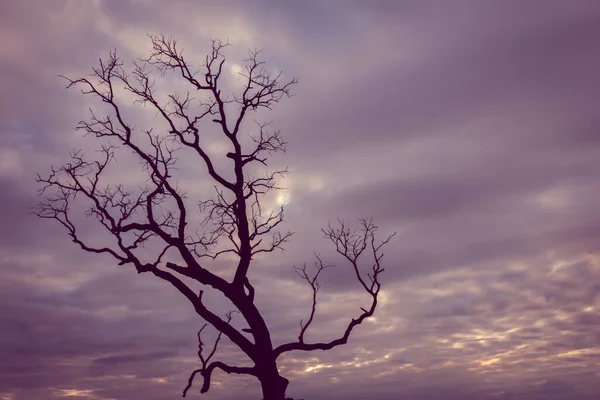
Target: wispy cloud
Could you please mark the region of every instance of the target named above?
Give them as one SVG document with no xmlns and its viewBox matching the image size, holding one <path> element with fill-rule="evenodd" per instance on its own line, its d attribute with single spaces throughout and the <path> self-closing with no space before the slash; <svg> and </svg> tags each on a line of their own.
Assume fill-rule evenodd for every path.
<svg viewBox="0 0 600 400">
<path fill-rule="evenodd" d="M 190 306 L 166 285 L 127 269 L 119 269 L 112 260 L 81 253 L 58 228 L 27 214 L 36 203 L 35 174 L 63 161 L 74 147 L 93 154 L 95 143 L 72 130 L 93 103 L 75 91 L 66 91 L 59 75 L 80 76 L 115 47 L 126 60 L 145 54 L 149 44 L 146 34 L 161 33 L 178 38 L 190 60 L 201 63 L 213 37 L 230 40 L 231 85 L 235 85 L 235 65 L 242 65 L 247 48 L 263 48 L 268 66 L 301 79 L 293 97 L 268 116 L 290 141 L 288 155 L 273 161 L 293 171 L 284 183 L 288 227 L 297 232 L 285 253 L 258 259 L 254 271 L 259 303 L 278 343 L 298 336 L 298 321 L 310 311 L 310 288 L 295 275 L 291 266 L 311 262 L 313 249 L 337 267 L 325 271 L 316 320 L 307 337 L 321 339 L 335 338 L 365 302 L 349 268 L 328 248 L 319 231 L 331 219 L 373 216 L 384 232 L 399 231 L 385 255 L 386 271 L 381 306 L 375 318 L 358 328 L 347 346 L 327 352 L 283 356 L 280 370 L 291 379 L 290 396 L 309 399 L 440 399 L 595 399 L 599 396 L 600 336 L 600 220 L 596 199 L 600 191 L 600 150 L 598 137 L 600 4 L 592 1 L 456 1 L 221 2 L 91 1 L 48 0 L 29 2 L 6 2 L 0 8 L 0 266 L 2 270 L 0 316 L 0 366 L 0 399 L 157 399 L 180 394 L 189 372 L 197 366 L 195 332 L 201 325 Z M 207 399 L 234 399 L 242 393 L 259 398 L 259 387 L 252 380 L 218 375 Z M 212 186 L 184 157 L 181 181 L 199 196 Z M 114 178 L 135 184 L 137 164 L 124 154 Z M 127 107 L 128 116 L 140 125 L 155 126 L 157 119 L 147 108 Z M 237 361 L 241 356 L 233 347 L 222 347 L 223 358 Z M 215 154 L 227 150 L 216 140 L 210 148 Z M 214 266 L 225 273 L 231 268 L 223 262 Z M 163 85 L 174 89 L 175 81 L 169 78 Z M 90 224 L 85 234 L 99 234 Z M 223 309 L 217 298 L 206 300 Z"/>
</svg>

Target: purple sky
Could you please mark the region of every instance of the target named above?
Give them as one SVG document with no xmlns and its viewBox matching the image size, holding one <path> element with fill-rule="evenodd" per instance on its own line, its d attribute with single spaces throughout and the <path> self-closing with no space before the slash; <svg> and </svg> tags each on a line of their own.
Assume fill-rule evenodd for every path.
<svg viewBox="0 0 600 400">
<path fill-rule="evenodd" d="M 313 250 L 339 265 L 325 272 L 316 322 L 306 339 L 333 340 L 368 301 L 342 260 L 336 259 L 319 232 L 329 219 L 373 216 L 383 232 L 399 231 L 386 252 L 382 303 L 375 317 L 356 329 L 348 345 L 327 352 L 291 353 L 281 358 L 281 373 L 291 380 L 287 395 L 308 400 L 415 399 L 598 399 L 600 392 L 600 267 L 600 23 L 600 2 L 592 0 L 354 1 L 107 1 L 0 1 L 0 135 L 0 400 L 84 399 L 177 399 L 197 361 L 195 333 L 202 323 L 182 296 L 166 283 L 80 251 L 57 225 L 27 214 L 37 202 L 35 174 L 67 160 L 70 148 L 92 150 L 96 144 L 72 129 L 95 102 L 73 90 L 67 92 L 57 75 L 83 76 L 114 47 L 126 59 L 147 54 L 149 33 L 164 33 L 178 39 L 191 59 L 203 60 L 213 37 L 229 39 L 227 77 L 235 87 L 235 65 L 241 65 L 247 48 L 265 48 L 264 57 L 270 67 L 301 79 L 291 99 L 286 99 L 269 116 L 289 141 L 288 154 L 274 162 L 289 166 L 292 173 L 286 180 L 287 227 L 297 233 L 285 253 L 258 260 L 252 271 L 260 303 L 277 344 L 296 338 L 299 322 L 310 310 L 310 288 L 294 274 L 292 266 L 312 261 Z M 218 373 L 209 394 L 190 393 L 191 399 L 260 399 L 258 381 Z M 127 108 L 136 121 L 152 125 L 156 115 L 134 106 Z M 199 194 L 209 185 L 200 170 L 186 175 Z M 137 176 L 124 157 L 118 179 L 136 183 Z M 241 357 L 234 347 L 223 346 L 220 353 L 230 361 Z"/>
</svg>

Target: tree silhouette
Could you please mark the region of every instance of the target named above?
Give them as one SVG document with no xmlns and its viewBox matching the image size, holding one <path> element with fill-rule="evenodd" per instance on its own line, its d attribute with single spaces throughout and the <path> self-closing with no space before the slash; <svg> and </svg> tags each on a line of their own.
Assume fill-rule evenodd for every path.
<svg viewBox="0 0 600 400">
<path fill-rule="evenodd" d="M 268 195 L 279 189 L 277 182 L 288 170 L 269 171 L 260 177 L 253 176 L 256 166 L 266 166 L 269 155 L 286 150 L 286 144 L 279 130 L 270 129 L 269 123 L 258 123 L 249 139 L 241 135 L 249 114 L 265 109 L 270 110 L 284 97 L 288 97 L 297 79 L 282 81 L 282 74 L 271 73 L 259 58 L 261 51 L 250 51 L 244 71 L 239 72 L 244 82 L 237 94 L 225 95 L 223 91 L 224 42 L 212 41 L 212 50 L 199 70 L 193 70 L 174 40 L 160 35 L 150 36 L 152 47 L 148 58 L 135 61 L 131 71 L 127 73 L 115 51 L 99 63 L 89 78 L 68 79 L 68 88 L 79 87 L 83 94 L 99 99 L 106 106 L 102 116 L 91 110 L 89 119 L 80 122 L 75 128 L 99 139 L 99 157 L 90 160 L 80 151 L 73 151 L 69 162 L 60 167 L 52 167 L 48 176 L 36 178 L 43 185 L 39 194 L 49 193 L 36 210 L 38 217 L 60 221 L 74 243 L 87 252 L 110 255 L 121 265 L 133 264 L 138 273 L 150 273 L 174 286 L 191 304 L 196 312 L 206 323 L 198 333 L 200 368 L 193 371 L 183 392 L 184 398 L 199 373 L 203 379 L 201 394 L 209 391 L 213 370 L 219 369 L 227 373 L 252 375 L 260 381 L 264 400 L 283 400 L 289 381 L 278 373 L 277 360 L 282 353 L 294 351 L 328 350 L 346 343 L 353 329 L 375 313 L 380 287 L 382 248 L 393 235 L 376 242 L 377 227 L 371 220 L 363 219 L 359 230 L 352 230 L 341 221 L 323 230 L 324 236 L 333 243 L 337 252 L 349 263 L 359 283 L 371 298 L 370 304 L 358 317 L 351 320 L 340 337 L 330 341 L 307 343 L 304 336 L 315 317 L 320 274 L 328 266 L 317 256 L 315 273 L 311 274 L 305 266 L 295 270 L 312 288 L 312 307 L 307 321 L 301 320 L 297 340 L 274 347 L 269 329 L 255 303 L 255 289 L 247 274 L 256 255 L 281 249 L 293 233 L 279 230 L 284 218 L 284 205 L 268 206 Z M 214 184 L 214 196 L 197 201 L 197 212 L 190 208 L 190 199 L 180 187 L 177 175 L 177 155 L 185 151 L 194 156 Z M 146 181 L 133 189 L 123 183 L 113 183 L 114 176 L 107 173 L 118 149 L 126 149 L 139 158 Z M 128 110 L 122 104 L 122 88 L 137 104 L 151 108 L 166 127 L 162 134 L 135 128 L 128 120 Z M 249 366 L 234 366 L 213 359 L 224 335 L 248 357 Z M 85 239 L 71 214 L 80 210 L 100 224 L 106 236 L 96 241 Z M 221 317 L 207 307 L 203 299 L 204 289 L 219 291 L 236 308 Z M 227 141 L 231 151 L 221 157 L 211 154 L 204 131 L 206 121 Z M 172 73 L 190 88 L 184 94 L 173 92 L 165 96 L 157 93 L 155 76 L 165 79 Z M 225 258 L 236 265 L 232 279 L 227 280 L 214 271 L 216 258 Z M 219 333 L 212 346 L 206 346 L 201 336 L 209 324 Z M 238 330 L 232 322 L 234 312 L 239 314 L 248 328 Z M 358 262 L 368 256 L 373 263 L 368 273 L 362 272 Z M 189 281 L 196 281 L 203 289 L 196 292 Z M 82 199 L 88 208 L 80 209 Z"/>
</svg>

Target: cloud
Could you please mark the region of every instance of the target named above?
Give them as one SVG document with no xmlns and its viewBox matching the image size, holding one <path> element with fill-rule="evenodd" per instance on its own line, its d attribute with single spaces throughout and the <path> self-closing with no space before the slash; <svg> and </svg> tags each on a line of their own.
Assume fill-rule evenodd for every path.
<svg viewBox="0 0 600 400">
<path fill-rule="evenodd" d="M 181 393 L 190 371 L 198 367 L 196 332 L 202 325 L 189 304 L 168 285 L 127 268 L 118 268 L 113 260 L 80 252 L 59 227 L 34 218 L 28 213 L 37 202 L 35 176 L 64 161 L 74 147 L 93 157 L 98 143 L 72 130 L 96 103 L 74 90 L 66 91 L 59 75 L 82 76 L 114 47 L 126 61 L 146 53 L 149 33 L 163 33 L 177 38 L 189 60 L 201 64 L 213 37 L 231 40 L 227 55 L 231 66 L 242 66 L 248 48 L 261 48 L 270 68 L 301 79 L 293 97 L 258 119 L 273 120 L 289 142 L 287 155 L 275 158 L 269 168 L 289 165 L 292 173 L 286 180 L 287 226 L 296 233 L 285 252 L 258 259 L 250 273 L 257 291 L 257 300 L 277 344 L 297 338 L 300 320 L 310 313 L 310 287 L 296 276 L 291 266 L 311 263 L 313 250 L 337 267 L 324 272 L 315 323 L 306 335 L 311 341 L 336 339 L 367 302 L 350 269 L 321 236 L 320 229 L 339 216 L 349 222 L 373 215 L 383 234 L 399 231 L 386 252 L 383 293 L 376 316 L 356 329 L 347 346 L 324 352 L 285 354 L 279 367 L 291 381 L 289 396 L 310 399 L 434 399 L 438 398 L 511 399 L 597 399 L 599 325 L 600 223 L 597 211 L 599 167 L 597 104 L 599 100 L 598 2 L 501 2 L 360 1 L 283 3 L 230 1 L 211 4 L 171 1 L 168 6 L 151 0 L 121 2 L 50 0 L 3 4 L 0 19 L 0 127 L 0 290 L 3 300 L 0 306 L 0 359 L 11 361 L 0 366 L 0 398 L 33 400 L 51 398 L 156 399 Z M 214 387 L 203 398 L 233 399 L 243 395 L 260 398 L 256 381 L 216 373 Z M 188 188 L 189 204 L 211 193 L 211 184 L 190 154 L 181 153 L 180 183 Z M 144 171 L 125 151 L 111 170 L 111 179 L 135 185 Z M 136 127 L 162 127 L 151 109 L 128 105 L 125 113 Z M 234 347 L 224 342 L 218 356 L 233 363 L 248 363 Z M 90 239 L 104 240 L 96 226 L 82 216 L 75 218 Z M 212 155 L 229 151 L 206 126 Z M 206 300 L 222 314 L 230 305 L 207 292 Z M 173 76 L 167 76 L 157 89 L 184 90 Z M 227 276 L 233 267 L 223 260 L 210 266 Z"/>
</svg>

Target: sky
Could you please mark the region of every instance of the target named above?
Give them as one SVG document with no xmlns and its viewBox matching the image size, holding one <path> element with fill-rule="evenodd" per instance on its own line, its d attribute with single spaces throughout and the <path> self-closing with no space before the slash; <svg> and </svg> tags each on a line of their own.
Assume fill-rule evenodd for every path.
<svg viewBox="0 0 600 400">
<path fill-rule="evenodd" d="M 286 156 L 274 158 L 272 166 L 289 166 L 291 173 L 282 183 L 281 198 L 286 200 L 286 227 L 296 233 L 284 252 L 258 259 L 251 270 L 258 302 L 277 344 L 296 339 L 299 319 L 308 317 L 311 291 L 291 267 L 312 263 L 315 250 L 337 267 L 324 271 L 316 319 L 306 339 L 319 341 L 335 339 L 369 301 L 349 268 L 322 236 L 320 229 L 339 217 L 352 224 L 360 217 L 373 217 L 382 234 L 398 233 L 385 249 L 383 287 L 376 316 L 355 329 L 348 344 L 326 352 L 289 353 L 280 359 L 280 372 L 291 381 L 287 395 L 308 400 L 429 399 L 597 399 L 600 395 L 600 192 L 600 50 L 600 2 L 591 0 L 322 1 L 280 2 L 272 0 L 239 1 L 77 0 L 0 0 L 0 296 L 0 400 L 91 399 L 102 400 L 179 398 L 190 372 L 198 366 L 196 332 L 203 324 L 183 297 L 168 284 L 105 257 L 87 254 L 76 247 L 59 225 L 29 214 L 38 201 L 35 177 L 68 160 L 69 150 L 80 149 L 92 155 L 98 143 L 73 129 L 90 108 L 103 110 L 96 101 L 66 87 L 59 75 L 84 76 L 114 48 L 127 61 L 147 55 L 150 34 L 165 34 L 178 40 L 190 60 L 201 63 L 213 37 L 229 41 L 225 76 L 234 91 L 247 49 L 261 48 L 267 65 L 287 78 L 299 77 L 293 96 L 262 117 L 281 129 L 289 144 Z M 201 396 L 198 386 L 187 395 L 192 399 L 221 400 L 261 397 L 257 380 L 217 373 L 210 392 Z M 204 195 L 211 185 L 203 171 L 184 158 L 182 170 L 191 195 Z M 132 184 L 141 182 L 136 162 L 125 154 L 110 179 Z M 141 126 L 157 124 L 156 114 L 119 97 L 132 120 Z M 244 360 L 238 350 L 224 341 L 218 353 L 224 360 Z M 77 219 L 91 239 L 99 237 L 97 226 L 80 214 Z M 177 90 L 182 84 L 168 75 L 160 88 Z M 226 274 L 232 263 L 225 260 L 213 268 Z M 222 151 L 222 141 L 209 142 L 215 155 Z"/>
</svg>

